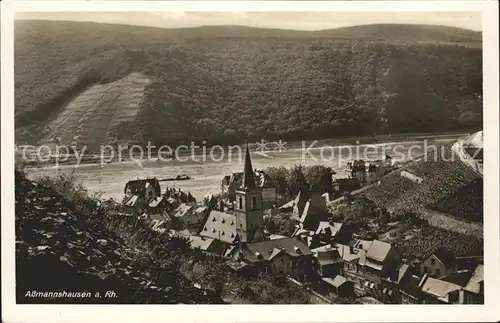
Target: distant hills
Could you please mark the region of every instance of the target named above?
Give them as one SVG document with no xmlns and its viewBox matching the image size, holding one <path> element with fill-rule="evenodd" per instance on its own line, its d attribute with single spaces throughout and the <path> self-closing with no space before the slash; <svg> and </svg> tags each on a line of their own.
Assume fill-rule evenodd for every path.
<svg viewBox="0 0 500 323">
<path fill-rule="evenodd" d="M 377 133 L 446 131 L 480 128 L 482 123 L 482 60 L 481 33 L 458 28 L 414 25 L 368 25 L 317 31 L 298 31 L 230 26 L 214 26 L 172 29 L 76 22 L 46 21 L 17 21 L 15 25 L 15 57 L 16 143 L 38 143 L 57 140 L 68 144 L 73 141 L 94 146 L 115 142 L 145 142 L 149 140 L 156 144 L 174 144 L 205 140 L 211 143 L 236 143 L 248 139 L 273 138 L 294 139 L 362 135 Z"/>
</svg>

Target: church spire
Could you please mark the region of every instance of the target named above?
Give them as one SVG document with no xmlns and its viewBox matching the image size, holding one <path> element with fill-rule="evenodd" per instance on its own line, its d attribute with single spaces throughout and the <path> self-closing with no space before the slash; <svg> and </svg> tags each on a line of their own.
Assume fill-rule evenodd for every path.
<svg viewBox="0 0 500 323">
<path fill-rule="evenodd" d="M 248 189 L 255 189 L 256 187 L 255 185 L 254 172 L 251 161 L 250 152 L 249 153 L 248 142 L 246 146 L 246 151 L 244 169 L 243 179 L 242 183 L 241 188 Z"/>
</svg>

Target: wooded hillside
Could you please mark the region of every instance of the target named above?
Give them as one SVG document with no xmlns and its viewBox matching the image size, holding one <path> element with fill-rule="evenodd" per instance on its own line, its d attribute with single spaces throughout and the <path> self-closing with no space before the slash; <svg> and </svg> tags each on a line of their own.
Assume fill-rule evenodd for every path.
<svg viewBox="0 0 500 323">
<path fill-rule="evenodd" d="M 66 109 L 66 105 L 92 85 L 117 81 L 135 71 L 149 78 L 138 113 L 132 120 L 110 127 L 108 117 L 89 118 L 108 132 L 99 141 L 151 141 L 156 144 L 171 144 L 205 140 L 209 143 L 235 143 L 250 139 L 270 138 L 297 139 L 389 133 L 443 131 L 480 127 L 482 120 L 482 54 L 480 33 L 456 28 L 428 26 L 378 25 L 353 27 L 313 32 L 233 27 L 210 27 L 171 29 L 70 22 L 18 21 L 15 26 L 16 143 L 47 141 L 47 124 Z M 105 109 L 114 102 L 103 100 L 93 111 Z M 75 122 L 74 134 L 80 130 Z"/>
</svg>

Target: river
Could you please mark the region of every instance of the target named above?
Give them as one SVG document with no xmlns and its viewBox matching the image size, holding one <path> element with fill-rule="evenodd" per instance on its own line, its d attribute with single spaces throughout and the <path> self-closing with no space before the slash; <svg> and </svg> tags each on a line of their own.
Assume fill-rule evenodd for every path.
<svg viewBox="0 0 500 323">
<path fill-rule="evenodd" d="M 167 187 L 175 187 L 191 193 L 199 200 L 208 193 L 216 193 L 220 192 L 222 177 L 243 170 L 243 154 L 223 155 L 216 153 L 213 161 L 209 156 L 198 153 L 192 156 L 186 156 L 181 160 L 160 161 L 146 160 L 139 162 L 130 161 L 105 164 L 101 167 L 95 164 L 75 166 L 32 168 L 28 170 L 28 175 L 33 178 L 56 175 L 60 172 L 74 172 L 77 178 L 89 192 L 101 192 L 105 198 L 112 197 L 119 200 L 123 197 L 124 186 L 128 180 L 155 176 L 160 179 L 174 177 L 181 173 L 191 176 L 191 180 L 181 181 L 161 182 L 162 192 Z M 454 141 L 464 134 L 447 134 L 443 135 L 400 137 L 388 137 L 386 142 L 374 144 L 346 145 L 339 145 L 337 140 L 323 140 L 315 143 L 311 141 L 290 144 L 288 149 L 274 150 L 263 153 L 254 150 L 256 146 L 252 146 L 251 155 L 254 169 L 263 169 L 270 166 L 279 166 L 290 167 L 296 165 L 311 165 L 320 164 L 332 167 L 337 173 L 336 177 L 345 177 L 344 169 L 348 161 L 354 159 L 374 160 L 388 155 L 402 162 L 422 155 L 425 146 L 436 145 L 441 145 Z"/>
</svg>

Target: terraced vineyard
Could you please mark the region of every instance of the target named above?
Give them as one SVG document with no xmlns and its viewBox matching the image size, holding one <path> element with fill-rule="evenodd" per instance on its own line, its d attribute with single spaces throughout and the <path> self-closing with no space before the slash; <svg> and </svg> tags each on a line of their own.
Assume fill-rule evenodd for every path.
<svg viewBox="0 0 500 323">
<path fill-rule="evenodd" d="M 382 180 L 380 185 L 371 188 L 361 194 L 374 202 L 378 205 L 396 213 L 402 213 L 426 209 L 435 209 L 455 216 L 464 219 L 482 222 L 483 214 L 482 202 L 483 204 L 482 177 L 464 164 L 451 152 L 451 145 L 438 147 L 436 151 L 431 150 L 426 157 L 421 160 L 410 163 L 402 169 L 389 174 Z M 424 179 L 421 184 L 400 175 L 402 170 Z M 451 161 L 453 155 L 454 160 Z"/>
<path fill-rule="evenodd" d="M 57 138 L 62 144 L 69 144 L 74 141 L 87 143 L 89 149 L 96 148 L 100 144 L 106 145 L 111 142 L 113 132 L 120 123 L 133 120 L 139 109 L 140 104 L 143 98 L 144 87 L 150 82 L 148 78 L 139 73 L 132 73 L 127 76 L 117 81 L 105 84 L 96 84 L 84 91 L 67 105 L 57 117 L 49 123 L 47 134 L 43 137 L 42 142 L 50 142 Z"/>
</svg>

